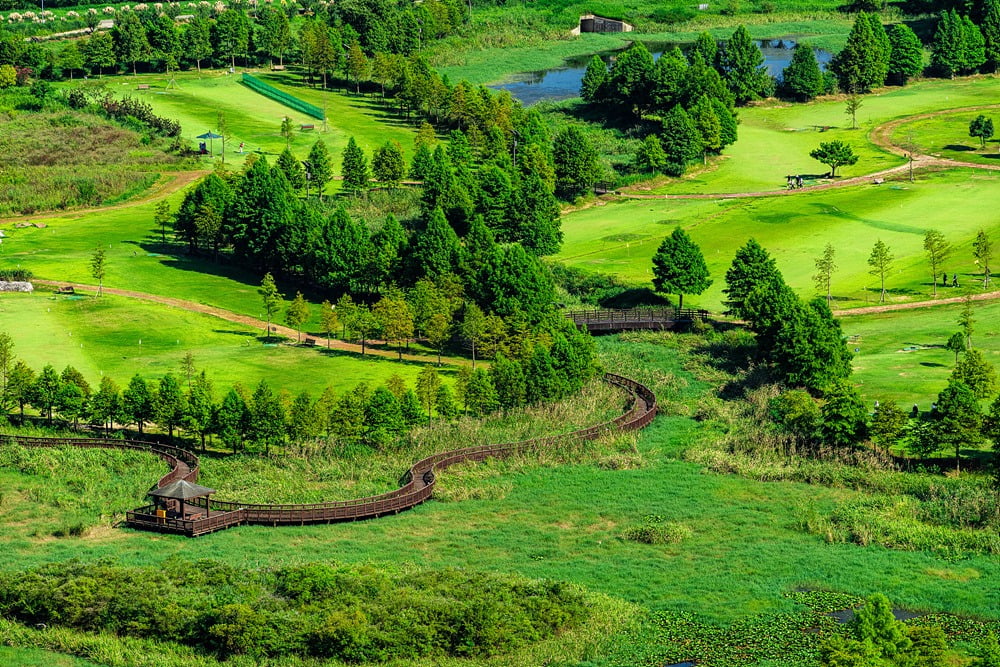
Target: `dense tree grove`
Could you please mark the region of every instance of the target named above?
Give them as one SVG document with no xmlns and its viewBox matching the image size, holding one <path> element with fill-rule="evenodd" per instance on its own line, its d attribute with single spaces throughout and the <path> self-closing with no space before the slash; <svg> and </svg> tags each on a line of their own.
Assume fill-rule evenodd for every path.
<svg viewBox="0 0 1000 667">
<path fill-rule="evenodd" d="M 293 447 L 308 452 L 331 445 L 359 444 L 377 448 L 389 446 L 413 427 L 435 417 L 451 421 L 463 413 L 475 416 L 565 398 L 579 391 L 597 371 L 595 349 L 589 336 L 576 330 L 568 321 L 560 321 L 557 329 L 535 337 L 525 330 L 509 336 L 499 316 L 484 316 L 479 333 L 448 327 L 456 338 L 474 335 L 481 349 L 497 359 L 489 371 L 462 369 L 453 388 L 443 383 L 436 369 L 427 365 L 412 388 L 397 374 L 375 389 L 364 383 L 337 394 L 329 387 L 317 396 L 304 391 L 297 395 L 275 390 L 262 380 L 253 389 L 236 384 L 219 399 L 210 377 L 195 368 L 192 356 L 180 366 L 186 378 L 168 372 L 155 380 L 136 373 L 122 389 L 111 377 L 103 376 L 96 392 L 79 371 L 69 365 L 59 373 L 51 364 L 36 372 L 14 356 L 9 335 L 0 332 L 0 363 L 3 376 L 0 411 L 17 411 L 23 420 L 26 408 L 32 408 L 48 423 L 91 423 L 107 429 L 134 425 L 141 434 L 154 426 L 171 437 L 178 431 L 206 446 L 207 439 L 216 435 L 222 444 L 236 452 L 267 452 L 275 446 Z M 413 337 L 416 326 L 430 332 L 436 317 L 457 307 L 432 284 L 426 281 L 404 298 L 401 293 L 384 297 L 371 310 L 342 302 L 339 309 L 349 331 L 364 317 L 389 341 L 398 342 Z M 296 312 L 295 301 L 289 307 L 289 317 Z"/>
</svg>

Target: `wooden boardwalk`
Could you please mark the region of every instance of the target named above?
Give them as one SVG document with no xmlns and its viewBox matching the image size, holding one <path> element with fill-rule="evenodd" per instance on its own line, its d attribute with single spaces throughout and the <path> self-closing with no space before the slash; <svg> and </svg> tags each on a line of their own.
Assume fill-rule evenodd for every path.
<svg viewBox="0 0 1000 667">
<path fill-rule="evenodd" d="M 564 315 L 578 326 L 586 327 L 590 333 L 610 333 L 631 330 L 667 330 L 690 324 L 697 320 L 705 320 L 709 315 L 708 311 L 704 310 L 665 308 L 637 308 L 633 309 L 603 309 L 571 311 Z"/>
<path fill-rule="evenodd" d="M 250 524 L 274 526 L 340 522 L 375 518 L 412 508 L 430 498 L 436 482 L 436 472 L 460 462 L 479 461 L 535 451 L 565 443 L 593 440 L 612 432 L 638 430 L 652 422 L 657 410 L 656 397 L 650 389 L 635 381 L 619 375 L 609 373 L 604 376 L 605 381 L 626 391 L 630 396 L 629 408 L 618 418 L 569 433 L 518 442 L 465 448 L 438 453 L 416 462 L 407 472 L 400 488 L 383 494 L 350 500 L 309 504 L 256 504 L 200 498 L 189 502 L 190 509 L 201 508 L 203 516 L 193 519 L 158 517 L 152 504 L 127 512 L 126 524 L 133 528 L 186 535 L 192 537 L 239 525 Z M 158 487 L 180 479 L 195 483 L 198 476 L 198 458 L 192 453 L 179 448 L 149 442 L 76 438 L 38 438 L 2 435 L 0 440 L 30 447 L 76 446 L 142 450 L 158 455 L 171 466 L 171 471 L 158 481 Z"/>
</svg>

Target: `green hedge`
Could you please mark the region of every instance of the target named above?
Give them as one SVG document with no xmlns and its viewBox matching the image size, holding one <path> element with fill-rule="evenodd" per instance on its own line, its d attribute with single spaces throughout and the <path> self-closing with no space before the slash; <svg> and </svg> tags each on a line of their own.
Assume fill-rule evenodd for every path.
<svg viewBox="0 0 1000 667">
<path fill-rule="evenodd" d="M 274 87 L 248 74 L 242 73 L 242 82 L 250 88 L 255 91 L 278 102 L 319 120 L 325 120 L 325 115 L 323 110 Z"/>
</svg>

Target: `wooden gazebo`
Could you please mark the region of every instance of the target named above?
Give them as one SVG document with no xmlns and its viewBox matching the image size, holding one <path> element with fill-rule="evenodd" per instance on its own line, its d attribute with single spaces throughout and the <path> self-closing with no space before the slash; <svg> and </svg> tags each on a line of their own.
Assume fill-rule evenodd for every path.
<svg viewBox="0 0 1000 667">
<path fill-rule="evenodd" d="M 192 520 L 207 517 L 209 513 L 209 495 L 215 493 L 214 489 L 206 487 L 183 480 L 179 480 L 150 491 L 147 495 L 153 498 L 155 512 L 157 516 Z M 197 503 L 193 507 L 189 507 L 187 502 L 198 498 L 205 498 L 204 507 Z"/>
</svg>

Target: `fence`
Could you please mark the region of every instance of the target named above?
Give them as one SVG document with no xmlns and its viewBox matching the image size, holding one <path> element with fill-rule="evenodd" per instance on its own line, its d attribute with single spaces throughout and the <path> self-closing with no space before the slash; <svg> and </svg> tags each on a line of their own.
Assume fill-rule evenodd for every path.
<svg viewBox="0 0 1000 667">
<path fill-rule="evenodd" d="M 316 106 L 306 102 L 272 86 L 249 74 L 243 72 L 242 77 L 242 82 L 254 91 L 311 117 L 321 120 L 325 120 L 325 114 L 323 110 Z"/>
<path fill-rule="evenodd" d="M 199 498 L 188 502 L 205 510 L 203 517 L 196 519 L 167 518 L 156 515 L 152 504 L 127 512 L 126 523 L 132 527 L 162 532 L 179 533 L 192 537 L 242 524 L 277 525 L 299 525 L 370 519 L 410 509 L 430 498 L 436 481 L 435 472 L 457 463 L 499 458 L 582 440 L 593 440 L 609 432 L 639 430 L 652 422 L 657 410 L 656 397 L 650 389 L 635 381 L 609 372 L 604 378 L 607 383 L 620 387 L 630 394 L 628 409 L 617 418 L 569 433 L 509 443 L 471 447 L 434 454 L 415 463 L 404 476 L 405 484 L 396 490 L 374 496 L 350 500 L 305 504 L 257 504 Z M 198 460 L 191 452 L 152 443 L 137 443 L 109 440 L 3 437 L 24 446 L 56 446 L 61 445 L 141 449 L 158 454 L 173 466 L 172 472 L 160 480 L 159 486 L 181 478 L 193 481 L 197 478 Z"/>
</svg>

